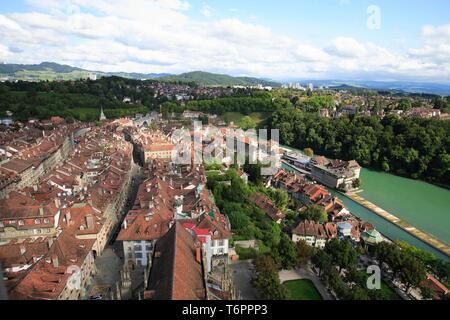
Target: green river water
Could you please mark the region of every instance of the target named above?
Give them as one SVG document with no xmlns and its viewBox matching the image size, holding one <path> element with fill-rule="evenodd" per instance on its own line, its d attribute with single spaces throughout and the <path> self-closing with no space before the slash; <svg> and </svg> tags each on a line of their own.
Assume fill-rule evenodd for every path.
<svg viewBox="0 0 450 320">
<path fill-rule="evenodd" d="M 420 181 L 405 178 L 381 172 L 374 171 L 363 168 L 361 172 L 362 187 L 363 191 L 359 194 L 366 199 L 421 230 L 430 234 L 444 243 L 450 244 L 450 190 L 449 190 Z M 338 196 L 352 213 L 363 220 L 371 223 L 383 234 L 392 240 L 401 240 L 432 253 L 443 260 L 450 261 L 449 257 L 413 236 L 402 229 L 380 217 L 376 214 L 334 190 L 329 190 L 332 194 Z"/>
</svg>

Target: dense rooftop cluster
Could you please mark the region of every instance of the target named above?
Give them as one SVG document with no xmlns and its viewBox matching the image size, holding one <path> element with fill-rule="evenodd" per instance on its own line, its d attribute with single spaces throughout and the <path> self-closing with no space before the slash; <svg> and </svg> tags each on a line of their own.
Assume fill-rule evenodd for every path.
<svg viewBox="0 0 450 320">
<path fill-rule="evenodd" d="M 0 239 L 3 243 L 0 247 L 0 259 L 6 274 L 6 283 L 11 299 L 76 299 L 83 296 L 83 291 L 95 269 L 94 256 L 103 250 L 112 227 L 117 219 L 117 214 L 124 202 L 126 193 L 126 187 L 129 183 L 129 173 L 132 162 L 132 146 L 110 128 L 105 126 L 91 128 L 77 138 L 72 149 L 67 158 L 53 169 L 40 176 L 38 181 L 32 185 L 9 193 L 0 202 Z"/>
</svg>

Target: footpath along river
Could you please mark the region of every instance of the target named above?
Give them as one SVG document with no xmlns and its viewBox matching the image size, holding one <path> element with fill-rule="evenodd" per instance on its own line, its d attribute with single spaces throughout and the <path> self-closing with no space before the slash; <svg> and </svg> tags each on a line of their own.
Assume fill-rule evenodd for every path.
<svg viewBox="0 0 450 320">
<path fill-rule="evenodd" d="M 445 244 L 450 245 L 450 190 L 445 189 L 425 182 L 396 176 L 363 168 L 361 172 L 362 187 L 363 191 L 359 195 L 417 228 L 431 235 Z M 339 197 L 354 215 L 375 225 L 379 231 L 392 240 L 401 240 L 432 253 L 446 261 L 450 261 L 449 257 L 390 222 L 386 220 L 347 197 L 334 190 L 329 191 Z"/>
</svg>

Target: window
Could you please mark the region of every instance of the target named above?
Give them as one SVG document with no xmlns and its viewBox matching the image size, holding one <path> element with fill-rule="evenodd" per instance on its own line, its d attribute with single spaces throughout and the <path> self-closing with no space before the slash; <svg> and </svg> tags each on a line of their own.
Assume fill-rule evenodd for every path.
<svg viewBox="0 0 450 320">
<path fill-rule="evenodd" d="M 143 256 L 141 252 L 136 252 L 135 255 L 136 258 L 142 258 Z"/>
<path fill-rule="evenodd" d="M 44 218 L 44 223 L 48 224 L 49 222 L 49 218 Z"/>
<path fill-rule="evenodd" d="M 23 226 L 24 224 L 24 220 L 19 220 L 18 223 L 19 226 Z"/>
<path fill-rule="evenodd" d="M 36 224 L 40 224 L 41 223 L 40 219 L 35 219 L 34 222 Z"/>
<path fill-rule="evenodd" d="M 221 248 L 224 244 L 224 241 L 223 240 L 219 240 L 219 244 L 218 244 Z"/>
<path fill-rule="evenodd" d="M 14 224 L 17 222 L 14 220 L 9 220 L 9 224 Z"/>
</svg>

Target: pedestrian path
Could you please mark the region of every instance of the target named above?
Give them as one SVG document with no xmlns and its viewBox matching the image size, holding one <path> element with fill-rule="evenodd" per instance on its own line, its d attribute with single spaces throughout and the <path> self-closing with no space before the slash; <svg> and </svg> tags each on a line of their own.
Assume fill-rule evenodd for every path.
<svg viewBox="0 0 450 320">
<path fill-rule="evenodd" d="M 317 289 L 324 300 L 335 300 L 334 298 L 328 291 L 316 274 L 311 270 L 309 266 L 306 267 L 292 270 L 283 270 L 279 272 L 280 282 L 283 283 L 287 281 L 294 280 L 306 279 L 311 280 Z"/>
</svg>

